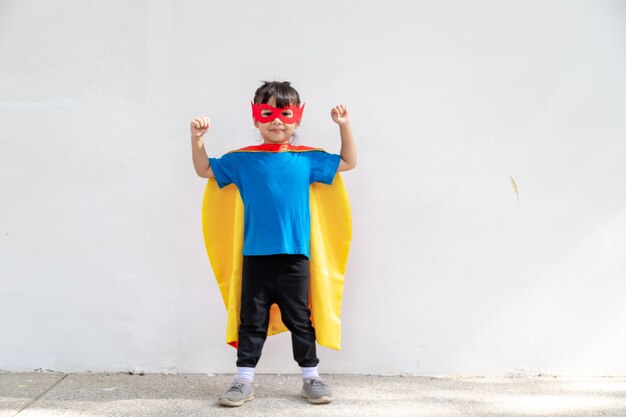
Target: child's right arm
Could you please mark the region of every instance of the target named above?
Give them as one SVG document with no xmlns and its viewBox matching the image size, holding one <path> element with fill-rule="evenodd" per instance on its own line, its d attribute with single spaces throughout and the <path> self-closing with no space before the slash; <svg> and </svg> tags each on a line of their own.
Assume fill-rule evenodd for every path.
<svg viewBox="0 0 626 417">
<path fill-rule="evenodd" d="M 203 135 L 207 132 L 210 127 L 210 120 L 206 117 L 199 117 L 191 121 L 190 125 L 192 146 L 192 155 L 194 167 L 197 175 L 203 178 L 213 178 L 215 177 L 210 165 L 209 159 L 205 149 Z"/>
</svg>

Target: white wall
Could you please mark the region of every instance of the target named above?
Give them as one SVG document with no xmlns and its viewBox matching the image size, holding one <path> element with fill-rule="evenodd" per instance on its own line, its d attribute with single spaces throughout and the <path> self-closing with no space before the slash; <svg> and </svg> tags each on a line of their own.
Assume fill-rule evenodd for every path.
<svg viewBox="0 0 626 417">
<path fill-rule="evenodd" d="M 207 138 L 211 155 L 258 142 L 250 118 L 249 102 L 261 79 L 291 80 L 307 104 L 299 142 L 339 152 L 339 133 L 328 114 L 334 103 L 348 103 L 358 143 L 359 167 L 344 176 L 352 201 L 354 238 L 345 287 L 343 349 L 339 353 L 320 347 L 322 372 L 499 375 L 522 369 L 568 375 L 626 375 L 626 194 L 623 187 L 626 176 L 626 4 L 621 1 L 482 1 L 474 2 L 362 1 L 271 2 L 33 1 L 0 2 L 0 369 L 125 370 L 188 372 L 233 372 L 236 351 L 224 344 L 225 311 L 203 247 L 199 210 L 205 181 L 194 176 L 187 128 L 190 118 L 206 113 L 215 123 Z M 269 339 L 258 372 L 297 372 L 287 334 Z M 519 202 L 509 177 L 518 185 Z"/>
</svg>

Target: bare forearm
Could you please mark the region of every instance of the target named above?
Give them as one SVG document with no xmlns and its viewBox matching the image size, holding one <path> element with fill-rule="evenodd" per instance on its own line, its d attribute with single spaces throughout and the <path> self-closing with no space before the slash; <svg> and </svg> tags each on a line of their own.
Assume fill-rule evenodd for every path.
<svg viewBox="0 0 626 417">
<path fill-rule="evenodd" d="M 352 169 L 356 166 L 357 162 L 357 156 L 356 145 L 354 139 L 354 137 L 351 126 L 348 122 L 347 124 L 340 125 L 341 147 L 340 155 L 342 160 L 346 163 L 346 170 Z"/>
<path fill-rule="evenodd" d="M 190 125 L 192 152 L 192 158 L 195 170 L 198 176 L 205 178 L 214 178 L 214 176 L 204 145 L 203 135 L 207 132 L 210 127 L 210 119 L 207 117 L 198 117 L 191 121 Z"/>
<path fill-rule="evenodd" d="M 192 137 L 192 156 L 195 172 L 201 177 L 206 178 L 213 177 L 212 172 L 209 161 L 208 156 L 205 149 L 204 142 L 203 138 L 196 138 Z"/>
<path fill-rule="evenodd" d="M 331 116 L 334 122 L 338 124 L 340 129 L 341 145 L 340 155 L 341 159 L 338 169 L 338 172 L 350 170 L 356 166 L 357 158 L 356 146 L 350 122 L 350 118 L 348 109 L 345 105 L 341 104 L 331 108 Z"/>
</svg>

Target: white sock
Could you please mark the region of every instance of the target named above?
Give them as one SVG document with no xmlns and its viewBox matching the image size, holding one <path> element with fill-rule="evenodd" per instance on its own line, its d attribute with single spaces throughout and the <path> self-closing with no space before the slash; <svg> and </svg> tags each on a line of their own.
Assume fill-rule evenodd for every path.
<svg viewBox="0 0 626 417">
<path fill-rule="evenodd" d="M 304 379 L 315 378 L 320 378 L 318 373 L 318 369 L 317 366 L 315 367 L 301 367 L 302 374 L 302 378 Z"/>
<path fill-rule="evenodd" d="M 237 367 L 237 374 L 236 379 L 252 382 L 253 382 L 254 375 L 255 369 L 254 367 Z"/>
</svg>

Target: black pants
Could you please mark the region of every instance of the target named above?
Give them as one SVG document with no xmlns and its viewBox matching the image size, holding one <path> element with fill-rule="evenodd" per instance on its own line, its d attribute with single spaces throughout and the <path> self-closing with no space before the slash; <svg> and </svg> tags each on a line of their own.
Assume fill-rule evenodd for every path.
<svg viewBox="0 0 626 417">
<path fill-rule="evenodd" d="M 315 331 L 310 320 L 310 311 L 308 307 L 309 287 L 309 261 L 305 255 L 293 255 L 282 254 L 263 256 L 244 256 L 243 262 L 240 322 L 238 337 L 237 367 L 255 367 L 260 357 L 263 346 L 266 339 L 269 322 L 269 313 L 271 305 L 275 303 L 279 306 L 283 323 L 291 331 L 294 358 L 301 367 L 315 367 L 319 362 L 316 355 Z"/>
</svg>

